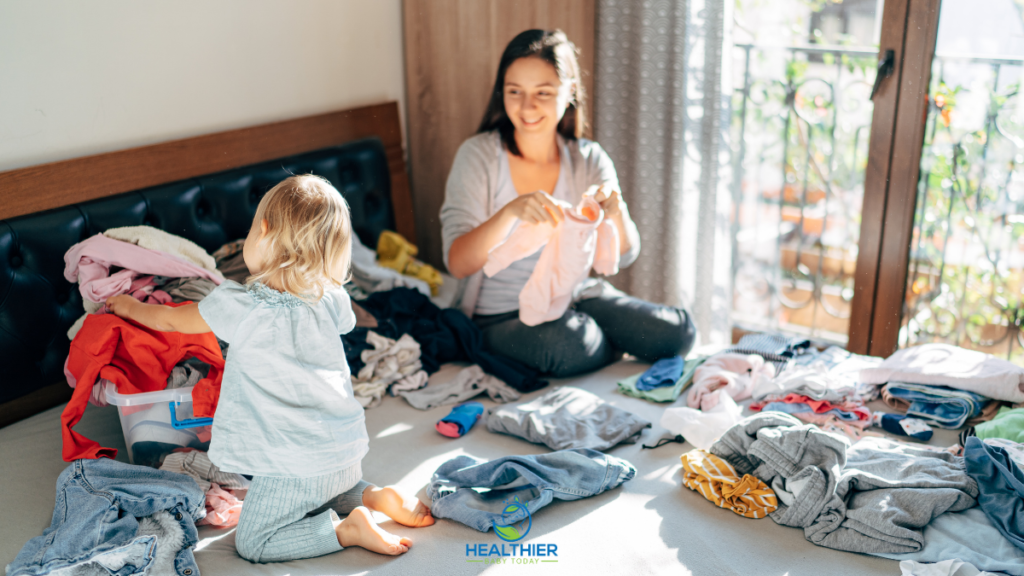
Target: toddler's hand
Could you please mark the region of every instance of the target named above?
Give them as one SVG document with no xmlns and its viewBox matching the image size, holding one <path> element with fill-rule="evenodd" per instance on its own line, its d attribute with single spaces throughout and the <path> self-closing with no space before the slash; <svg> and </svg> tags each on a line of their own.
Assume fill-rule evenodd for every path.
<svg viewBox="0 0 1024 576">
<path fill-rule="evenodd" d="M 129 318 L 131 309 L 138 301 L 134 298 L 128 295 L 119 295 L 111 297 L 106 300 L 105 304 L 109 311 L 111 313 L 123 318 Z"/>
</svg>

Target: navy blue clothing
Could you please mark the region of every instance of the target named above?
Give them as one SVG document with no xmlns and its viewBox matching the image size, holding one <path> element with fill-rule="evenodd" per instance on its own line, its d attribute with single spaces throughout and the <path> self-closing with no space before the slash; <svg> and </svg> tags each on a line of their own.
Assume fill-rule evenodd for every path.
<svg viewBox="0 0 1024 576">
<path fill-rule="evenodd" d="M 684 370 L 685 362 L 682 356 L 674 356 L 674 357 L 662 359 L 656 362 L 645 372 L 641 376 L 637 381 L 635 385 L 638 390 L 648 391 L 659 387 L 670 386 L 674 386 L 681 376 Z"/>
<path fill-rule="evenodd" d="M 436 372 L 442 364 L 455 361 L 466 361 L 480 365 L 483 370 L 522 392 L 534 391 L 547 385 L 547 381 L 539 379 L 539 372 L 511 358 L 484 350 L 481 330 L 457 308 L 440 309 L 419 291 L 408 288 L 396 288 L 391 290 L 374 293 L 358 304 L 377 319 L 378 325 L 373 331 L 385 337 L 397 340 L 403 334 L 408 334 L 420 344 L 423 369 L 429 374 Z M 357 373 L 364 365 L 359 354 L 369 346 L 366 342 L 366 328 L 357 328 L 342 337 L 352 373 Z"/>
<path fill-rule="evenodd" d="M 975 436 L 967 437 L 964 452 L 966 472 L 977 482 L 979 491 L 978 504 L 998 530 L 1013 544 L 1018 548 L 1024 550 L 1024 474 L 1003 448 L 986 444 Z"/>
</svg>

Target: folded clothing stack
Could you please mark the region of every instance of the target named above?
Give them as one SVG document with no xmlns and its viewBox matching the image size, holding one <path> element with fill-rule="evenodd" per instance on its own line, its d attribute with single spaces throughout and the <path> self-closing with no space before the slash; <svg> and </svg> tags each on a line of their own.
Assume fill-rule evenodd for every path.
<svg viewBox="0 0 1024 576">
<path fill-rule="evenodd" d="M 696 370 L 707 360 L 708 356 L 697 356 L 684 360 L 680 376 L 670 385 L 662 385 L 651 387 L 640 384 L 641 379 L 650 374 L 654 370 L 659 367 L 659 363 L 655 363 L 649 370 L 641 374 L 634 375 L 618 382 L 619 391 L 627 395 L 658 403 L 673 402 L 678 399 L 684 389 L 691 384 Z"/>
<path fill-rule="evenodd" d="M 972 392 L 988 398 L 1009 402 L 1024 402 L 1024 368 L 984 353 L 945 344 L 932 343 L 899 350 L 875 368 L 868 368 L 860 371 L 860 380 L 870 384 L 882 384 L 894 382 L 940 386 Z"/>
<path fill-rule="evenodd" d="M 900 382 L 890 382 L 883 387 L 882 396 L 887 405 L 910 416 L 920 419 L 931 425 L 948 429 L 958 429 L 969 419 L 978 416 L 990 399 L 973 392 L 948 387 Z"/>
</svg>

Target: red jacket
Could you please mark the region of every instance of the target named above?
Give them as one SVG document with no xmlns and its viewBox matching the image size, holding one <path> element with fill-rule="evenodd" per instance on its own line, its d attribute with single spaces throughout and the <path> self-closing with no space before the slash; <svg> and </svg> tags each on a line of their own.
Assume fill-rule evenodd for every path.
<svg viewBox="0 0 1024 576">
<path fill-rule="evenodd" d="M 136 393 L 163 390 L 170 372 L 177 363 L 188 357 L 195 357 L 211 365 L 208 377 L 200 381 L 193 389 L 193 412 L 196 417 L 213 417 L 218 400 L 224 363 L 217 340 L 213 333 L 193 334 L 154 331 L 133 322 L 127 321 L 113 314 L 89 315 L 71 344 L 67 367 L 77 380 L 72 398 L 62 413 L 63 459 L 68 462 L 78 459 L 115 458 L 117 449 L 103 447 L 71 429 L 82 417 L 89 399 L 93 385 L 102 377 L 116 385 L 120 393 Z"/>
</svg>

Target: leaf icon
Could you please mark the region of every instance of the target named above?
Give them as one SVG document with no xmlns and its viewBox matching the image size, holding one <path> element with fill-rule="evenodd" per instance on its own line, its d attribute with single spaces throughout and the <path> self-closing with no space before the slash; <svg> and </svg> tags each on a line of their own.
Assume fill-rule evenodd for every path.
<svg viewBox="0 0 1024 576">
<path fill-rule="evenodd" d="M 501 538 L 505 540 L 510 541 L 516 540 L 520 538 L 520 534 L 516 528 L 512 526 L 501 526 L 495 525 L 494 527 L 496 532 Z"/>
</svg>

